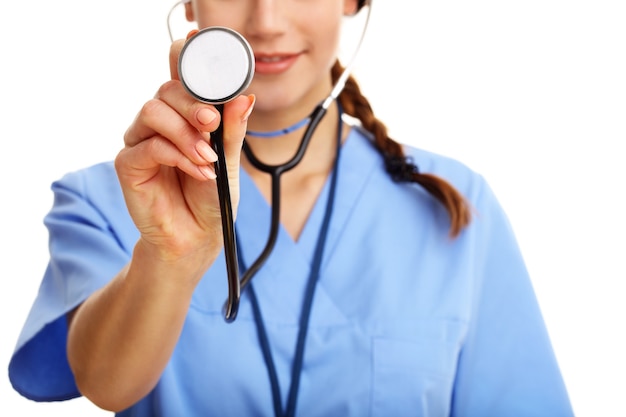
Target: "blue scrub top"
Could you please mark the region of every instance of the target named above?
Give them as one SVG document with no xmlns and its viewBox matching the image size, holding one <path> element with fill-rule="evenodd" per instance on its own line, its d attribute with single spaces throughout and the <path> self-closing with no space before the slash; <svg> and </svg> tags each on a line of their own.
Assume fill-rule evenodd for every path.
<svg viewBox="0 0 626 417">
<path fill-rule="evenodd" d="M 449 220 L 441 205 L 418 185 L 392 182 L 366 133 L 354 127 L 342 149 L 336 197 L 311 315 L 299 392 L 297 416 L 475 416 L 553 416 L 573 416 L 568 397 L 524 262 L 505 213 L 484 178 L 457 161 L 411 147 L 406 150 L 422 171 L 445 177 L 466 196 L 474 211 L 473 223 L 455 240 L 448 237 Z M 38 295 L 25 324 L 9 366 L 11 383 L 20 394 L 38 401 L 64 400 L 80 396 L 65 357 L 67 330 L 65 314 L 106 283 L 129 261 L 138 233 L 127 212 L 112 162 L 68 174 L 53 184 L 54 204 L 44 221 L 50 232 L 50 261 Z M 221 256 L 206 274 L 195 291 L 180 340 L 156 388 L 140 402 L 118 416 L 273 416 L 271 389 L 247 292 L 243 293 L 237 321 L 226 324 L 221 311 L 227 295 L 225 261 Z M 297 243 L 281 228 L 273 254 L 252 281 L 261 309 L 279 379 L 284 405 L 287 397 L 302 300 L 328 196 L 327 183 Z M 249 266 L 265 246 L 270 220 L 270 208 L 247 174 L 241 171 L 241 197 L 236 227 L 241 241 L 240 254 Z"/>
</svg>

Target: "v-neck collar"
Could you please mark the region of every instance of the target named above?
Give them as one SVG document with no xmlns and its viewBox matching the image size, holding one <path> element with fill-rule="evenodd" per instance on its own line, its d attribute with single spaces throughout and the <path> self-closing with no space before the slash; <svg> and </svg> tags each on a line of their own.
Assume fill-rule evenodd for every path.
<svg viewBox="0 0 626 417">
<path fill-rule="evenodd" d="M 329 191 L 330 175 L 326 181 L 303 229 L 298 242 L 294 241 L 284 227 L 280 226 L 275 247 L 265 264 L 252 280 L 260 300 L 267 298 L 275 302 L 264 303 L 263 309 L 275 310 L 276 315 L 290 322 L 297 322 L 302 296 L 311 267 L 312 258 L 326 206 Z M 332 260 L 335 247 L 348 218 L 371 175 L 381 162 L 370 141 L 354 127 L 350 132 L 343 146 L 333 213 L 328 232 L 325 253 L 322 262 L 320 284 L 325 280 L 325 271 Z M 238 210 L 236 225 L 240 245 L 239 254 L 248 268 L 265 247 L 270 226 L 271 208 L 264 198 L 249 175 L 241 168 L 240 177 L 241 197 Z M 270 311 L 264 311 L 265 320 L 271 321 L 274 314 Z M 316 294 L 316 298 L 324 297 L 323 289 Z"/>
</svg>

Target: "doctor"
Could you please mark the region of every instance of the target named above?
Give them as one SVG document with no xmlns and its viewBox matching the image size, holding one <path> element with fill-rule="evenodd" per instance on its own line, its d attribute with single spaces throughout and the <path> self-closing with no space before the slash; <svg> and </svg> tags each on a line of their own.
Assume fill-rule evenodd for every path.
<svg viewBox="0 0 626 417">
<path fill-rule="evenodd" d="M 225 105 L 221 117 L 213 106 L 194 100 L 181 85 L 176 66 L 184 41 L 173 42 L 170 56 L 171 76 L 142 107 L 124 137 L 124 145 L 117 158 L 64 176 L 53 183 L 54 203 L 45 220 L 50 236 L 50 261 L 39 293 L 25 324 L 8 369 L 15 390 L 37 401 L 65 400 L 84 395 L 97 406 L 124 416 L 572 416 L 572 411 L 525 265 L 506 215 L 484 178 L 458 161 L 393 141 L 352 78 L 319 124 L 301 162 L 282 177 L 280 227 L 274 251 L 243 292 L 237 320 L 228 324 L 221 313 L 227 291 L 220 210 L 213 165 L 217 157 L 211 146 L 211 133 L 222 123 L 241 269 L 247 269 L 265 246 L 270 223 L 271 181 L 241 150 L 244 138 L 257 159 L 277 165 L 292 157 L 307 126 L 300 123 L 328 95 L 342 71 L 337 54 L 342 18 L 369 6 L 360 0 L 193 0 L 185 5 L 187 17 L 200 27 L 225 26 L 240 32 L 254 49 L 256 72 L 248 90 Z M 411 117 L 411 109 L 399 95 L 396 109 Z"/>
</svg>

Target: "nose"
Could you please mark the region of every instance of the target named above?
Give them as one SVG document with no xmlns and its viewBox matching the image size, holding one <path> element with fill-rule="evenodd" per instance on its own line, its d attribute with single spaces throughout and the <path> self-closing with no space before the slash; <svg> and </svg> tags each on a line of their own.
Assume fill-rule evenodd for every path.
<svg viewBox="0 0 626 417">
<path fill-rule="evenodd" d="M 288 6 L 283 0 L 255 0 L 251 12 L 249 19 L 248 28 L 249 35 L 260 37 L 275 37 L 285 32 L 288 24 L 287 13 Z"/>
</svg>

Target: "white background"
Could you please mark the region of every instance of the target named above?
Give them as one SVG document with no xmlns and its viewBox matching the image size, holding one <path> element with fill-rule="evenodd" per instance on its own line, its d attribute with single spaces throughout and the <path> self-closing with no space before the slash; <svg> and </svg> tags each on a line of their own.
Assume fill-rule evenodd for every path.
<svg viewBox="0 0 626 417">
<path fill-rule="evenodd" d="M 377 0 L 368 37 L 355 71 L 378 116 L 387 122 L 392 134 L 400 140 L 461 159 L 487 177 L 510 216 L 526 258 L 577 417 L 626 416 L 625 301 L 626 213 L 624 151 L 626 133 L 626 14 L 623 0 L 416 1 Z M 0 12 L 1 70 L 2 199 L 0 217 L 3 240 L 0 303 L 2 307 L 0 365 L 5 368 L 47 262 L 47 235 L 41 220 L 53 202 L 49 184 L 64 173 L 114 156 L 122 144 L 122 134 L 140 107 L 168 76 L 168 38 L 164 20 L 171 4 L 168 0 L 101 1 L 97 2 L 34 0 L 4 3 Z M 5 376 L 0 379 L 1 406 L 17 415 L 108 416 L 82 400 L 38 405 L 15 394 Z"/>
</svg>

